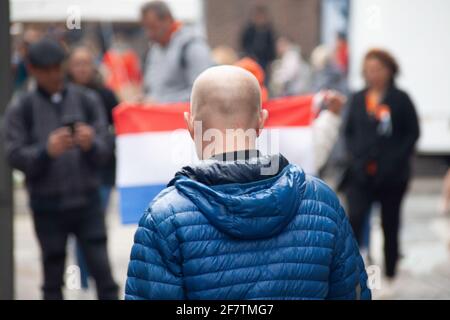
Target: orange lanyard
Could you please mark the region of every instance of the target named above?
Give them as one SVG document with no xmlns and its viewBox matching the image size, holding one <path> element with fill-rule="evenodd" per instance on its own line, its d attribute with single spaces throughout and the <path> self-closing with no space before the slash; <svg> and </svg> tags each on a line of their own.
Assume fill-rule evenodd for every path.
<svg viewBox="0 0 450 320">
<path fill-rule="evenodd" d="M 174 21 L 169 30 L 167 34 L 164 42 L 167 43 L 169 43 L 171 38 L 172 38 L 172 35 L 176 32 L 182 27 L 182 23 L 179 21 Z"/>
<path fill-rule="evenodd" d="M 366 109 L 368 114 L 374 117 L 377 112 L 378 106 L 378 100 L 376 96 L 377 95 L 371 94 L 369 91 L 366 95 Z"/>
<path fill-rule="evenodd" d="M 390 114 L 390 107 L 385 104 L 380 104 L 376 96 L 377 95 L 371 94 L 369 91 L 366 95 L 366 109 L 368 114 L 373 117 L 379 121 L 385 117 L 385 116 Z"/>
</svg>

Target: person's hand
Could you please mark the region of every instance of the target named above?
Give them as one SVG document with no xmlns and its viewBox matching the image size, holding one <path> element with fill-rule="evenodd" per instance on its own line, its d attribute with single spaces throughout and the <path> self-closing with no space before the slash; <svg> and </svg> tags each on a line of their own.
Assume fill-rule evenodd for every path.
<svg viewBox="0 0 450 320">
<path fill-rule="evenodd" d="M 329 111 L 330 111 L 337 115 L 340 115 L 344 106 L 346 105 L 347 99 L 345 96 L 338 92 L 333 90 L 326 90 L 328 91 L 324 91 L 324 98 L 323 102 Z"/>
<path fill-rule="evenodd" d="M 73 138 L 70 129 L 67 127 L 61 127 L 52 132 L 49 137 L 47 144 L 47 151 L 51 158 L 56 158 L 62 155 L 66 151 L 74 147 L 74 143 Z"/>
<path fill-rule="evenodd" d="M 76 145 L 78 145 L 82 150 L 86 152 L 90 150 L 92 147 L 95 135 L 95 133 L 94 129 L 90 126 L 84 123 L 77 123 L 75 126 L 74 138 Z"/>
</svg>

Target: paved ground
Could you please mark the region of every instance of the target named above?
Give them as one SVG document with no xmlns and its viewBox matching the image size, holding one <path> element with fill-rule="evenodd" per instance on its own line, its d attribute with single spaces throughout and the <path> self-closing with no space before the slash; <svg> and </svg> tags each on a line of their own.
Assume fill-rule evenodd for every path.
<svg viewBox="0 0 450 320">
<path fill-rule="evenodd" d="M 439 214 L 438 209 L 440 186 L 439 178 L 421 178 L 415 180 L 405 204 L 403 214 L 402 250 L 404 257 L 400 266 L 400 274 L 397 282 L 388 296 L 384 290 L 378 290 L 374 292 L 375 298 L 406 299 L 450 299 L 450 223 L 449 218 Z M 39 253 L 26 203 L 25 193 L 22 189 L 18 189 L 15 194 L 16 209 L 15 228 L 16 298 L 21 299 L 40 299 L 41 270 L 39 260 Z M 135 226 L 124 226 L 120 224 L 117 209 L 117 198 L 114 194 L 108 215 L 109 237 L 109 246 L 115 277 L 123 289 L 130 249 L 132 242 Z M 375 264 L 382 265 L 382 238 L 377 215 L 373 218 L 372 249 Z M 92 299 L 96 296 L 92 290 L 86 292 L 74 289 L 65 289 L 67 299 Z M 68 266 L 73 265 L 73 257 L 68 257 Z M 383 281 L 380 287 L 385 288 Z M 74 248 L 69 248 L 72 253 Z M 70 267 L 68 274 L 70 278 Z"/>
</svg>

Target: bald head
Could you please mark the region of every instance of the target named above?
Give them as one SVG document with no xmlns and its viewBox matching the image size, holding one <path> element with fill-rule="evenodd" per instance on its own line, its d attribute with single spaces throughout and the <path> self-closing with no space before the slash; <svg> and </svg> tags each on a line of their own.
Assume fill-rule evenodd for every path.
<svg viewBox="0 0 450 320">
<path fill-rule="evenodd" d="M 215 128 L 220 130 L 231 129 L 256 129 L 259 125 L 261 113 L 261 93 L 259 84 L 256 78 L 249 72 L 239 67 L 229 66 L 219 66 L 210 68 L 201 74 L 194 83 L 191 100 L 191 115 L 194 121 L 202 121 L 204 129 Z"/>
<path fill-rule="evenodd" d="M 191 112 L 185 113 L 185 119 L 191 136 L 195 142 L 197 153 L 200 159 L 206 159 L 215 154 L 241 150 L 250 150 L 255 149 L 257 137 L 260 133 L 268 116 L 267 110 L 261 110 L 261 93 L 258 81 L 251 73 L 239 67 L 229 66 L 212 67 L 202 73 L 197 79 L 194 84 L 191 99 Z"/>
</svg>

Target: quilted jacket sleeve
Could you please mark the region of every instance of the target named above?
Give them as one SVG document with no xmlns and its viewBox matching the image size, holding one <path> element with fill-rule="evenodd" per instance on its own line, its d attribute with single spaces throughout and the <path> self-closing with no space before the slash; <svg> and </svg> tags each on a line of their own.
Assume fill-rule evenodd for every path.
<svg viewBox="0 0 450 320">
<path fill-rule="evenodd" d="M 341 219 L 332 265 L 330 276 L 330 285 L 327 299 L 340 300 L 371 300 L 371 293 L 367 285 L 367 275 L 362 257 L 361 256 L 348 219 L 342 207 L 339 210 L 339 215 Z"/>
<path fill-rule="evenodd" d="M 150 210 L 142 217 L 135 235 L 128 269 L 125 296 L 125 300 L 169 300 L 184 299 L 183 281 L 180 267 L 173 249 L 166 237 L 159 229 L 159 225 L 155 221 Z"/>
</svg>

